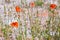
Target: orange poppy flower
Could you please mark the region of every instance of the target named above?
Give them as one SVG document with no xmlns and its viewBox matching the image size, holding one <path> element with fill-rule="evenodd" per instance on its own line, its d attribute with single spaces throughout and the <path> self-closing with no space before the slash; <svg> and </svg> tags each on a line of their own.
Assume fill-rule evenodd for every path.
<svg viewBox="0 0 60 40">
<path fill-rule="evenodd" d="M 12 22 L 10 25 L 13 27 L 18 28 L 18 22 Z"/>
<path fill-rule="evenodd" d="M 22 11 L 20 7 L 18 6 L 15 7 L 16 11 L 17 12 L 21 12 Z"/>
<path fill-rule="evenodd" d="M 30 4 L 31 7 L 34 7 L 35 5 L 34 1 L 33 3 L 32 1 Z"/>
<path fill-rule="evenodd" d="M 58 6 L 55 4 L 51 4 L 50 7 L 50 9 L 54 9 Z"/>
</svg>

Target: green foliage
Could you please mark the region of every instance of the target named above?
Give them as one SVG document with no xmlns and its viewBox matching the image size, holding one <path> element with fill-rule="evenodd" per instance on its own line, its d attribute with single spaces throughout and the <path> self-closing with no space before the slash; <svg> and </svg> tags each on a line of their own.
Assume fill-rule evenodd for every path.
<svg viewBox="0 0 60 40">
<path fill-rule="evenodd" d="M 43 2 L 37 1 L 35 2 L 36 6 L 42 6 L 43 4 Z"/>
<path fill-rule="evenodd" d="M 22 36 L 18 35 L 16 39 L 18 40 L 22 40 Z"/>
</svg>

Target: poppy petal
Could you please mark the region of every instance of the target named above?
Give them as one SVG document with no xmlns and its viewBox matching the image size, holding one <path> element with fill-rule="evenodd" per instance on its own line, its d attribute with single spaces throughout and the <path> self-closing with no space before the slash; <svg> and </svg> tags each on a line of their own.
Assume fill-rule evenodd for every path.
<svg viewBox="0 0 60 40">
<path fill-rule="evenodd" d="M 13 22 L 10 24 L 13 28 L 14 27 L 18 28 L 18 22 Z"/>
<path fill-rule="evenodd" d="M 57 7 L 56 4 L 51 4 L 50 7 L 50 9 L 55 9 Z"/>
<path fill-rule="evenodd" d="M 16 11 L 17 12 L 21 12 L 22 11 L 20 7 L 18 6 L 15 7 Z"/>
</svg>

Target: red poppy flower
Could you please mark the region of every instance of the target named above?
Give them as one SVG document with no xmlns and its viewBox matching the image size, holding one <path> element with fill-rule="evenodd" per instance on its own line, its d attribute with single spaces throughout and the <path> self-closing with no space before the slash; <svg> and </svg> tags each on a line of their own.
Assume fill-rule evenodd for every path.
<svg viewBox="0 0 60 40">
<path fill-rule="evenodd" d="M 34 7 L 35 5 L 34 1 L 33 3 L 32 1 L 30 4 L 31 7 Z"/>
<path fill-rule="evenodd" d="M 20 7 L 18 6 L 15 7 L 16 11 L 17 12 L 21 12 L 22 11 Z"/>
<path fill-rule="evenodd" d="M 10 25 L 13 27 L 18 28 L 18 22 L 12 22 Z"/>
<path fill-rule="evenodd" d="M 51 4 L 50 7 L 52 9 L 54 9 L 58 6 L 55 4 Z"/>
</svg>

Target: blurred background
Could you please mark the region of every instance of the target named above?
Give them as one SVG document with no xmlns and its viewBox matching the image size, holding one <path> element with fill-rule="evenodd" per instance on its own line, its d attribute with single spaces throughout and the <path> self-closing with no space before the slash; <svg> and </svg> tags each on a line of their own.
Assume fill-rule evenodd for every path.
<svg viewBox="0 0 60 40">
<path fill-rule="evenodd" d="M 0 40 L 60 40 L 60 0 L 0 0 Z"/>
</svg>

